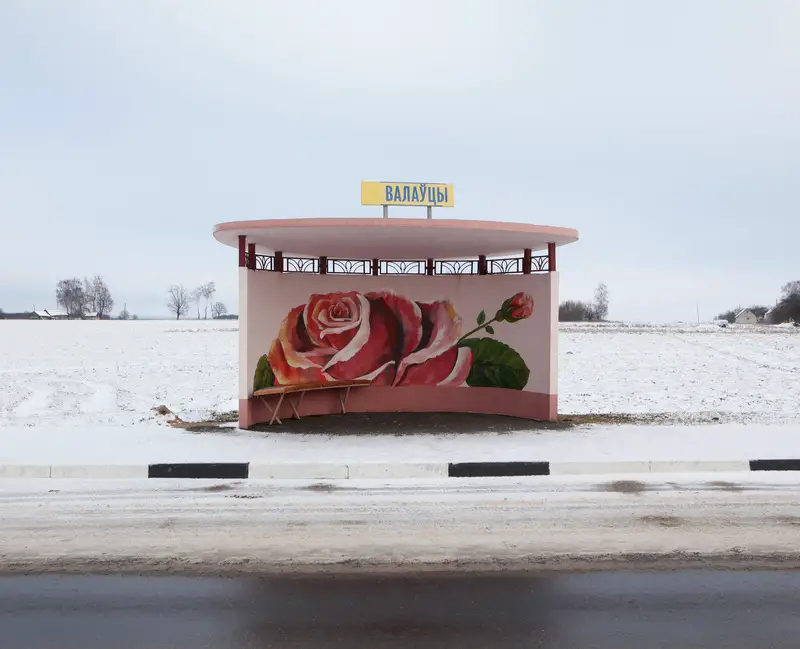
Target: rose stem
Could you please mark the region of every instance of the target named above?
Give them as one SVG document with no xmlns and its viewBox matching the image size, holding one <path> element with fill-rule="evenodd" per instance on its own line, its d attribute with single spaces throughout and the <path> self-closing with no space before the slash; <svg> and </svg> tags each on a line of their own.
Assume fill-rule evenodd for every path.
<svg viewBox="0 0 800 649">
<path fill-rule="evenodd" d="M 496 317 L 475 328 L 462 336 L 457 342 L 460 342 L 475 333 L 494 323 L 499 322 Z"/>
</svg>

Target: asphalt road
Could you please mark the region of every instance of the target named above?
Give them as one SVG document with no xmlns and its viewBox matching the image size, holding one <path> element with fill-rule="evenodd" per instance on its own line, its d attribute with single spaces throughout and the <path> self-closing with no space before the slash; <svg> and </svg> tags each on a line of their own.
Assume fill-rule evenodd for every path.
<svg viewBox="0 0 800 649">
<path fill-rule="evenodd" d="M 433 647 L 484 648 L 513 647 L 565 649 L 754 649 L 796 649 L 800 635 L 800 572 L 757 572 L 689 571 L 681 572 L 633 572 L 537 575 L 389 576 L 344 576 L 229 578 L 98 576 L 0 576 L 0 645 L 5 649 L 86 649 L 203 648 L 230 649 L 361 647 Z"/>
</svg>

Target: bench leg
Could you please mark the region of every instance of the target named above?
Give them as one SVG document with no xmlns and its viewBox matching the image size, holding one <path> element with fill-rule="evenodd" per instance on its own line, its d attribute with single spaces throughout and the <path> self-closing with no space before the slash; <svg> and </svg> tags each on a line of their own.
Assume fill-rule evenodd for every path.
<svg viewBox="0 0 800 649">
<path fill-rule="evenodd" d="M 278 418 L 278 413 L 284 397 L 284 393 L 280 393 L 278 401 L 276 407 L 273 409 L 266 397 L 262 397 L 262 402 L 265 404 L 271 415 L 271 418 L 268 425 L 271 425 L 277 421 L 278 425 L 282 423 L 279 417 Z"/>
<path fill-rule="evenodd" d="M 300 416 L 298 410 L 301 405 L 305 392 L 300 392 L 296 405 L 291 398 L 288 399 L 293 412 L 293 418 L 299 420 Z"/>
<path fill-rule="evenodd" d="M 341 390 L 339 392 L 339 397 L 341 408 L 341 414 L 346 414 L 346 403 L 349 396 L 350 387 L 346 387 L 343 394 Z"/>
</svg>

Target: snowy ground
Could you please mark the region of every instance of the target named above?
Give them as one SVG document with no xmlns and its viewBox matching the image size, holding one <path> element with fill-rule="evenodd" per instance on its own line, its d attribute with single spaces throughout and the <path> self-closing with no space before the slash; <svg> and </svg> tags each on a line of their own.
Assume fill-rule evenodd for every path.
<svg viewBox="0 0 800 649">
<path fill-rule="evenodd" d="M 733 327 L 725 329 L 705 324 L 699 327 L 601 326 L 563 326 L 560 338 L 559 396 L 561 413 L 679 413 L 683 415 L 717 413 L 734 417 L 744 415 L 765 421 L 800 417 L 800 329 L 779 327 Z"/>
<path fill-rule="evenodd" d="M 89 427 L 77 433 L 51 427 L 41 427 L 1 431 L 0 464 L 22 465 L 63 464 L 115 465 L 178 462 L 324 463 L 335 464 L 488 461 L 608 461 L 709 460 L 713 461 L 800 458 L 800 425 L 759 425 L 717 424 L 694 426 L 586 426 L 569 429 L 473 434 L 422 434 L 402 436 L 382 435 L 303 435 L 241 431 L 233 428 L 224 433 L 189 433 L 177 429 L 149 426 L 135 428 Z"/>
<path fill-rule="evenodd" d="M 772 327 L 605 325 L 564 325 L 560 338 L 560 409 L 562 413 L 652 413 L 677 422 L 719 415 L 725 424 L 692 428 L 626 427 L 458 436 L 419 435 L 412 439 L 343 437 L 329 438 L 235 432 L 194 434 L 170 428 L 151 409 L 164 403 L 185 420 L 201 420 L 236 408 L 237 323 L 188 321 L 76 322 L 0 321 L 0 463 L 126 463 L 168 461 L 387 461 L 401 457 L 405 461 L 507 459 L 646 459 L 739 459 L 799 456 L 796 438 L 800 438 L 800 329 Z M 757 425 L 748 429 L 728 424 L 733 420 Z"/>
<path fill-rule="evenodd" d="M 201 419 L 216 411 L 237 409 L 237 323 L 152 321 L 105 322 L 100 321 L 0 321 L 0 427 L 42 427 L 130 426 L 155 422 L 152 407 L 165 404 L 186 419 Z"/>
<path fill-rule="evenodd" d="M 413 570 L 428 566 L 441 570 L 600 567 L 604 565 L 656 566 L 739 564 L 744 561 L 787 568 L 800 565 L 800 489 L 794 476 L 732 473 L 662 479 L 632 475 L 624 482 L 584 478 L 560 479 L 546 478 L 418 481 L 408 487 L 370 483 L 285 485 L 273 482 L 139 481 L 90 483 L 75 481 L 9 481 L 0 483 L 0 508 L 3 520 L 0 570 L 159 571 L 235 572 L 264 570 L 377 569 Z"/>
<path fill-rule="evenodd" d="M 213 412 L 236 410 L 237 323 L 198 321 L 74 322 L 0 321 L 0 427 L 132 426 L 155 421 L 151 408 L 163 403 L 187 421 L 208 418 Z M 604 325 L 563 325 L 560 338 L 560 412 L 565 413 L 649 413 L 753 415 L 764 421 L 800 417 L 800 329 L 772 327 L 661 326 L 608 324 Z"/>
</svg>

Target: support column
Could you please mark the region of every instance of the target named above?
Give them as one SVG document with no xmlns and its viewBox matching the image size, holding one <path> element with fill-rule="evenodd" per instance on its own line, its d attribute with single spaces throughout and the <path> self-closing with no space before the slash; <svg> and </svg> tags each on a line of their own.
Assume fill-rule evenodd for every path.
<svg viewBox="0 0 800 649">
<path fill-rule="evenodd" d="M 249 302 L 249 279 L 253 277 L 247 266 L 243 266 L 238 269 L 239 290 L 238 295 L 238 312 L 239 316 L 238 335 L 238 383 L 239 411 L 239 427 L 248 428 L 253 422 L 251 417 L 250 398 L 252 387 L 252 376 L 250 372 L 256 369 L 251 366 L 252 362 L 248 354 L 248 336 L 249 329 L 248 324 Z"/>
<path fill-rule="evenodd" d="M 488 275 L 488 269 L 487 260 L 485 255 L 479 255 L 478 262 L 478 275 Z"/>
<path fill-rule="evenodd" d="M 548 272 L 556 272 L 557 269 L 556 264 L 556 244 L 551 242 L 552 243 L 548 243 Z"/>
<path fill-rule="evenodd" d="M 247 251 L 246 235 L 238 235 L 239 255 L 239 267 L 247 267 L 246 255 Z"/>
<path fill-rule="evenodd" d="M 256 244 L 252 243 L 247 244 L 248 256 L 248 262 L 247 267 L 251 270 L 256 270 Z"/>
<path fill-rule="evenodd" d="M 320 256 L 318 261 L 319 267 L 319 274 L 324 275 L 328 274 L 327 273 L 327 256 Z"/>
<path fill-rule="evenodd" d="M 523 266 L 522 270 L 523 274 L 531 274 L 532 270 L 532 249 L 525 247 L 523 257 Z"/>
<path fill-rule="evenodd" d="M 283 253 L 280 251 L 275 251 L 274 256 L 274 265 L 273 270 L 276 272 L 284 272 L 284 264 Z"/>
<path fill-rule="evenodd" d="M 431 276 L 435 275 L 434 274 L 434 261 L 432 258 L 428 258 L 426 262 L 426 275 Z"/>
<path fill-rule="evenodd" d="M 380 267 L 380 263 L 379 259 L 375 258 L 377 259 L 372 259 L 372 275 L 374 276 L 378 276 L 379 274 Z"/>
</svg>

